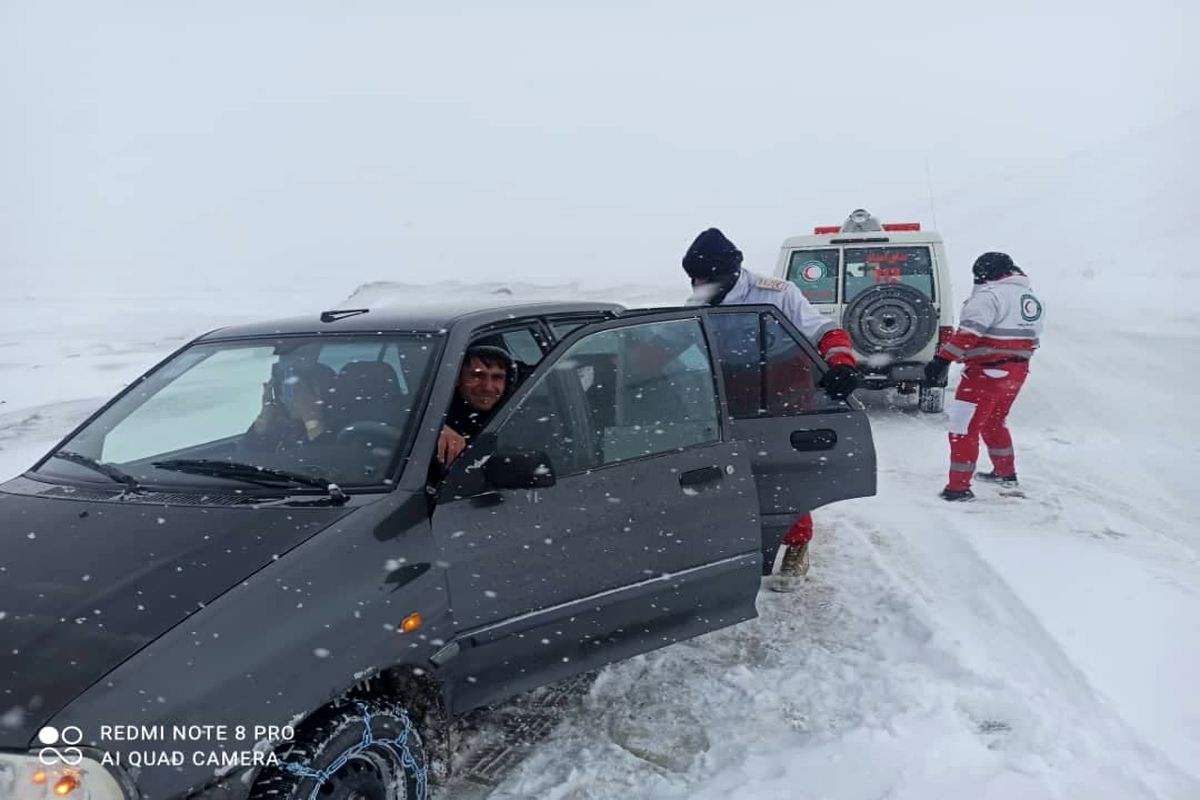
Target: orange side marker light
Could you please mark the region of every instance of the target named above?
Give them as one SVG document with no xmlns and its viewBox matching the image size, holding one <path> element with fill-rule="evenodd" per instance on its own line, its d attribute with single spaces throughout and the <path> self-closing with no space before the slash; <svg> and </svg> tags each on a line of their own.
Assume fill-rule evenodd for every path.
<svg viewBox="0 0 1200 800">
<path fill-rule="evenodd" d="M 79 787 L 80 783 L 78 777 L 72 774 L 68 773 L 58 780 L 54 786 L 54 792 L 57 797 L 66 797 Z"/>
</svg>

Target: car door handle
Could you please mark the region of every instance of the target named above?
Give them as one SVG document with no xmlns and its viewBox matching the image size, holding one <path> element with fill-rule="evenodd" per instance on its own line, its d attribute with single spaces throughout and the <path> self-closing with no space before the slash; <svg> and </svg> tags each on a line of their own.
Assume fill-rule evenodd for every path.
<svg viewBox="0 0 1200 800">
<path fill-rule="evenodd" d="M 681 487 L 693 487 L 721 480 L 724 473 L 718 466 L 709 466 L 681 473 L 679 477 L 679 483 Z"/>
<path fill-rule="evenodd" d="M 829 429 L 812 429 L 808 430 L 796 430 L 791 433 L 790 440 L 792 447 L 798 451 L 814 451 L 829 450 L 833 448 L 837 441 L 836 431 Z"/>
</svg>

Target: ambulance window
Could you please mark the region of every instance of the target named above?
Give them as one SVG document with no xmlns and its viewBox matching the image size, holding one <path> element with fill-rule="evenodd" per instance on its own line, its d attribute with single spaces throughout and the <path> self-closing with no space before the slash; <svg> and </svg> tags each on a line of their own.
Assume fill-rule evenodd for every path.
<svg viewBox="0 0 1200 800">
<path fill-rule="evenodd" d="M 787 276 L 789 280 L 799 287 L 810 303 L 837 303 L 838 267 L 838 249 L 809 249 L 792 251 Z"/>
<path fill-rule="evenodd" d="M 903 284 L 915 288 L 931 299 L 935 299 L 933 292 L 933 271 L 930 250 L 927 246 L 882 246 L 863 248 L 846 248 L 844 252 L 845 266 L 844 302 L 849 303 L 861 292 L 876 285 Z"/>
</svg>

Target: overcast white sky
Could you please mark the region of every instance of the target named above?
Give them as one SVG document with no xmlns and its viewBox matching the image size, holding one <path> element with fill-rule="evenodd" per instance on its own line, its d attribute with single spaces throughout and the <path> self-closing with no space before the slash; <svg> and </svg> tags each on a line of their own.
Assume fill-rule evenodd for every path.
<svg viewBox="0 0 1200 800">
<path fill-rule="evenodd" d="M 90 281 L 128 280 L 176 286 L 192 281 L 333 280 L 349 286 L 378 279 L 683 281 L 678 258 L 699 229 L 717 224 L 744 248 L 751 265 L 769 271 L 779 241 L 865 204 L 886 219 L 929 219 L 926 164 L 937 194 L 951 203 L 957 191 L 1096 148 L 1197 107 L 1200 96 L 1200 4 L 1193 0 L 1129 2 L 803 2 L 542 4 L 362 2 L 60 2 L 0 0 L 0 272 L 10 284 L 53 280 L 82 290 Z"/>
</svg>

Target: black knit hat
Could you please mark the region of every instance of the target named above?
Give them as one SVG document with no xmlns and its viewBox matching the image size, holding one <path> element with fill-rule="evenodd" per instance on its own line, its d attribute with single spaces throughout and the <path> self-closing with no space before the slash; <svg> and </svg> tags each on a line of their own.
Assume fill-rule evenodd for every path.
<svg viewBox="0 0 1200 800">
<path fill-rule="evenodd" d="M 1014 274 L 1023 274 L 1016 266 L 1009 255 L 1001 252 L 986 252 L 977 258 L 972 269 L 975 284 L 979 284 L 998 279 Z"/>
<path fill-rule="evenodd" d="M 689 248 L 682 260 L 683 268 L 690 277 L 710 280 L 737 275 L 740 271 L 743 257 L 741 251 L 716 228 L 710 228 L 699 234 Z"/>
<path fill-rule="evenodd" d="M 515 372 L 515 365 L 513 357 L 507 349 L 499 346 L 488 344 L 476 344 L 469 347 L 464 354 L 463 365 L 467 364 L 474 358 L 489 366 L 503 366 L 508 374 L 508 378 L 512 378 Z"/>
</svg>

